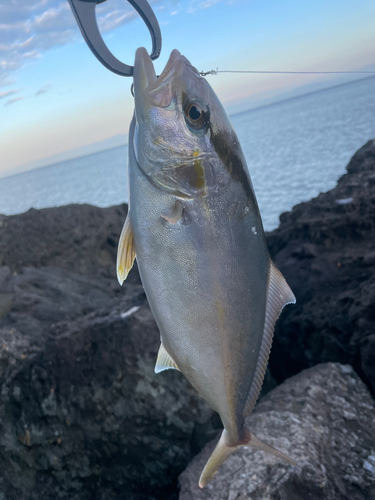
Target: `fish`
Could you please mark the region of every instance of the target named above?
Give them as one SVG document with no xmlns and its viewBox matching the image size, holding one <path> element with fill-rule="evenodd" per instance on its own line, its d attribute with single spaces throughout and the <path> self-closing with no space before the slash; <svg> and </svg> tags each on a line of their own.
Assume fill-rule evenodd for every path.
<svg viewBox="0 0 375 500">
<path fill-rule="evenodd" d="M 122 285 L 136 258 L 140 275 L 150 307 L 160 331 L 161 342 L 155 368 L 156 373 L 169 369 L 179 370 L 213 409 L 220 415 L 224 428 L 220 438 L 199 479 L 199 486 L 203 488 L 217 473 L 224 461 L 241 446 L 249 446 L 266 451 L 294 465 L 295 461 L 253 435 L 245 426 L 245 420 L 256 404 L 265 374 L 276 320 L 284 306 L 296 300 L 284 277 L 272 262 L 268 251 L 260 213 L 245 158 L 236 134 L 220 101 L 207 81 L 177 49 L 173 50 L 162 73 L 158 77 L 146 49 L 140 47 L 136 52 L 133 79 L 135 109 L 129 132 L 128 184 L 129 188 L 129 211 L 120 237 L 117 258 L 117 278 Z"/>
</svg>

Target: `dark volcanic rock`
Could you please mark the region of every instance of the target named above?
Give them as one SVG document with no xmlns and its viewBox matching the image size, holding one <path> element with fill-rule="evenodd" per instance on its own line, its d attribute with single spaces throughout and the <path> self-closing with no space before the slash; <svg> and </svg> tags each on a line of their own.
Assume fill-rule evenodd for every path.
<svg viewBox="0 0 375 500">
<path fill-rule="evenodd" d="M 25 213 L 19 215 L 9 216 L 0 215 L 0 266 L 8 266 L 12 272 L 19 272 L 23 267 L 30 266 L 36 267 L 47 266 L 57 267 L 85 275 L 98 275 L 113 278 L 115 271 L 114 265 L 116 258 L 118 240 L 127 212 L 127 204 L 118 206 L 103 208 L 83 204 L 37 210 L 31 209 Z M 134 272 L 134 279 L 138 279 L 138 273 Z M 129 276 L 131 282 L 133 276 Z"/>
<path fill-rule="evenodd" d="M 285 452 L 297 461 L 298 466 L 294 467 L 268 454 L 246 447 L 235 452 L 224 464 L 215 478 L 201 491 L 198 486 L 198 478 L 216 442 L 210 443 L 193 461 L 180 477 L 180 500 L 302 500 L 369 500 L 374 498 L 375 486 L 375 409 L 373 400 L 367 388 L 350 366 L 328 363 L 311 368 L 286 381 L 263 398 L 247 421 L 247 427 L 256 435 Z"/>
<path fill-rule="evenodd" d="M 192 456 L 190 442 L 195 422 L 206 422 L 212 413 L 179 372 L 167 372 L 156 377 L 153 370 L 159 344 L 157 328 L 147 304 L 143 303 L 138 310 L 130 310 L 129 316 L 122 305 L 88 315 L 68 325 L 64 323 L 52 325 L 49 338 L 43 348 L 25 357 L 26 344 L 18 345 L 18 357 L 12 347 L 14 362 L 3 372 L 0 403 L 1 425 L 0 448 L 3 461 L 1 489 L 9 500 L 66 498 L 79 500 L 90 499 L 144 499 L 167 498 L 175 489 L 175 478 Z"/>
<path fill-rule="evenodd" d="M 276 263 L 288 281 L 297 299 L 296 305 L 285 309 L 277 325 L 270 361 L 271 373 L 279 382 L 305 368 L 322 362 L 333 361 L 352 364 L 375 395 L 375 140 L 371 140 L 359 150 L 351 160 L 347 168 L 348 173 L 341 177 L 336 188 L 308 202 L 297 205 L 291 212 L 280 215 L 280 227 L 267 236 L 270 251 Z"/>
<path fill-rule="evenodd" d="M 126 215 L 126 206 L 99 209 L 85 204 L 37 211 L 33 210 L 19 216 L 1 217 L 0 238 L 0 340 L 0 496 L 10 500 L 56 499 L 91 500 L 129 499 L 146 500 L 175 498 L 177 477 L 192 457 L 212 436 L 211 412 L 179 372 L 172 372 L 156 375 L 153 371 L 159 345 L 159 335 L 136 270 L 121 288 L 115 276 L 115 265 L 117 241 Z"/>
</svg>

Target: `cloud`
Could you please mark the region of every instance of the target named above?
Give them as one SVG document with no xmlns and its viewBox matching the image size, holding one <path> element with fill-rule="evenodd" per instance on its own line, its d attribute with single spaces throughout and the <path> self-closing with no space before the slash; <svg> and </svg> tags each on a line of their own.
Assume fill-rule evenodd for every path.
<svg viewBox="0 0 375 500">
<path fill-rule="evenodd" d="M 7 85 L 10 74 L 32 60 L 42 57 L 45 52 L 55 47 L 66 45 L 81 38 L 79 30 L 67 0 L 0 0 L 0 86 Z M 108 32 L 136 19 L 138 15 L 133 7 L 127 2 L 123 0 L 113 0 L 98 5 L 96 9 L 98 24 L 102 33 Z M 174 0 L 150 0 L 151 6 L 156 10 L 170 11 L 173 15 L 177 9 L 185 8 L 193 10 L 207 8 L 222 0 L 191 0 L 185 3 Z"/>
<path fill-rule="evenodd" d="M 21 97 L 16 97 L 9 100 L 5 103 L 5 106 L 7 106 L 15 103 L 19 101 L 24 99 L 24 97 L 20 96 Z"/>
<path fill-rule="evenodd" d="M 99 28 L 102 33 L 110 31 L 118 27 L 131 21 L 137 17 L 137 14 L 135 10 L 128 12 L 123 12 L 123 8 L 122 10 L 116 10 L 100 16 L 98 19 L 98 24 Z"/>
<path fill-rule="evenodd" d="M 188 13 L 192 13 L 198 10 L 206 9 L 211 7 L 224 0 L 192 0 L 189 5 L 186 11 Z"/>
<path fill-rule="evenodd" d="M 1 73 L 0 86 L 10 73 L 20 68 L 31 59 L 42 57 L 45 52 L 55 47 L 68 44 L 80 38 L 79 30 L 67 0 L 42 0 L 38 1 L 28 0 L 0 0 L 0 65 Z M 121 0 L 112 0 L 100 5 L 96 8 L 98 23 L 102 33 L 110 31 L 135 19 L 138 15 L 128 2 Z"/>
<path fill-rule="evenodd" d="M 37 91 L 34 95 L 34 97 L 36 97 L 46 93 L 50 90 L 51 86 L 52 85 L 46 84 Z"/>
<path fill-rule="evenodd" d="M 0 0 L 0 64 L 3 80 L 12 72 L 18 69 L 31 60 L 40 58 L 48 50 L 56 46 L 66 44 L 73 40 L 77 33 L 77 28 L 68 3 L 55 0 L 42 0 L 36 3 L 31 0 L 15 0 L 11 2 Z"/>
<path fill-rule="evenodd" d="M 12 90 L 8 91 L 0 92 L 0 99 L 2 99 L 9 96 L 19 92 L 21 90 L 19 89 L 15 90 Z"/>
</svg>

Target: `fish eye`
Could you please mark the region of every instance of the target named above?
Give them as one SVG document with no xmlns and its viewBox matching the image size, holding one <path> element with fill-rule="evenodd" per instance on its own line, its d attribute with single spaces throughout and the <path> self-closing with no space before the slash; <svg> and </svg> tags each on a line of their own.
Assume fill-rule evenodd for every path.
<svg viewBox="0 0 375 500">
<path fill-rule="evenodd" d="M 196 105 L 191 105 L 189 109 L 188 114 L 189 118 L 193 121 L 198 121 L 202 114 L 202 112 L 199 107 L 195 106 Z"/>
<path fill-rule="evenodd" d="M 195 102 L 193 103 L 189 102 L 184 107 L 185 120 L 189 126 L 197 130 L 202 129 L 209 123 L 209 114 L 208 110 L 205 110 L 202 106 Z"/>
</svg>

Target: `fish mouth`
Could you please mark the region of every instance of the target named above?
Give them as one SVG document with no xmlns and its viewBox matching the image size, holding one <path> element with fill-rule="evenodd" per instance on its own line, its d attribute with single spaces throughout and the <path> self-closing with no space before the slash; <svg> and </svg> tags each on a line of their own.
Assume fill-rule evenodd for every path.
<svg viewBox="0 0 375 500">
<path fill-rule="evenodd" d="M 145 48 L 142 47 L 136 50 L 134 69 L 133 73 L 134 85 L 134 89 L 135 93 L 141 90 L 145 90 L 150 84 L 154 83 L 157 79 L 153 63 Z"/>
<path fill-rule="evenodd" d="M 144 107 L 144 99 L 151 104 L 160 107 L 168 107 L 173 97 L 172 83 L 176 76 L 182 73 L 184 66 L 191 66 L 188 60 L 176 49 L 173 50 L 164 69 L 159 77 L 156 76 L 155 70 L 151 59 L 144 47 L 137 49 L 135 59 L 133 76 L 135 103 L 136 110 Z"/>
</svg>

